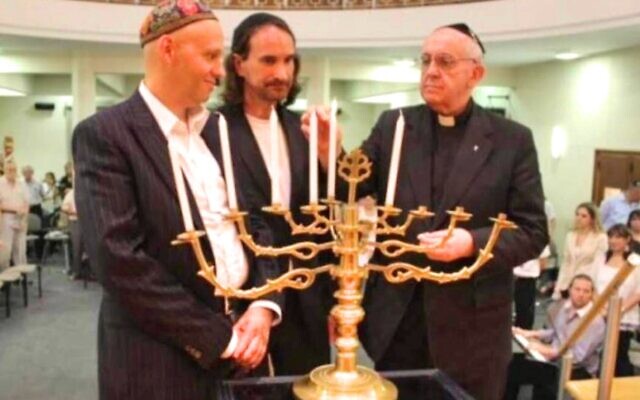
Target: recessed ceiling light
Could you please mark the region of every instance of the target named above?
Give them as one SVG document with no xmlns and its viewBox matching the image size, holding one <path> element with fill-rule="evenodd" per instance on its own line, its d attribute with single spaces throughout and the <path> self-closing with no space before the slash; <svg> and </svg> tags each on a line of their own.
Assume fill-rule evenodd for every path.
<svg viewBox="0 0 640 400">
<path fill-rule="evenodd" d="M 390 93 L 369 96 L 355 99 L 354 102 L 358 103 L 375 104 L 391 104 L 399 101 L 407 97 L 407 94 L 403 92 L 394 92 Z"/>
<path fill-rule="evenodd" d="M 562 53 L 557 53 L 555 56 L 556 59 L 565 61 L 572 60 L 579 58 L 580 56 L 579 54 L 572 52 L 560 52 Z"/>
<path fill-rule="evenodd" d="M 17 90 L 0 87 L 0 97 L 21 97 L 26 95 L 22 92 Z"/>
<path fill-rule="evenodd" d="M 415 65 L 415 61 L 412 59 L 399 59 L 401 60 L 397 60 L 393 61 L 393 65 L 397 67 L 405 68 L 409 68 L 414 66 Z"/>
</svg>

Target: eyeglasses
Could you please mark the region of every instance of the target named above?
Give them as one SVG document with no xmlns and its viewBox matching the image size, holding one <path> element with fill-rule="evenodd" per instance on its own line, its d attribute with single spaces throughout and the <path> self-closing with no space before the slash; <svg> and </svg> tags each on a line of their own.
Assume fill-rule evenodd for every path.
<svg viewBox="0 0 640 400">
<path fill-rule="evenodd" d="M 446 71 L 453 69 L 459 62 L 464 61 L 471 61 L 475 63 L 478 61 L 473 58 L 456 58 L 450 54 L 442 53 L 432 55 L 428 54 L 424 54 L 421 56 L 422 68 L 424 69 L 428 68 L 433 61 L 439 69 Z"/>
</svg>

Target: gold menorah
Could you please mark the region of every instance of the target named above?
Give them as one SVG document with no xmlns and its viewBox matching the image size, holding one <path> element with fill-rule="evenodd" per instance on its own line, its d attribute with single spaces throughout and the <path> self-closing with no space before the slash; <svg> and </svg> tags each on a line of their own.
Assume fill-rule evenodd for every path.
<svg viewBox="0 0 640 400">
<path fill-rule="evenodd" d="M 390 217 L 398 216 L 402 210 L 388 205 L 378 207 L 379 215 L 376 224 L 360 222 L 356 197 L 357 185 L 369 177 L 371 170 L 371 162 L 360 150 L 356 150 L 339 161 L 338 173 L 348 184 L 348 201 L 344 203 L 331 198 L 325 201 L 326 205 L 311 204 L 301 207 L 302 214 L 311 215 L 314 221 L 306 225 L 295 223 L 291 211 L 277 204 L 262 208 L 267 212 L 282 216 L 288 222 L 293 234 L 310 234 L 319 235 L 331 232 L 333 241 L 318 243 L 307 241 L 277 248 L 257 244 L 247 230 L 245 223 L 246 213 L 233 208 L 226 217 L 237 226 L 240 240 L 258 256 L 274 257 L 288 255 L 303 260 L 311 259 L 321 251 L 332 250 L 339 259 L 339 264 L 329 264 L 313 268 L 301 268 L 293 269 L 259 287 L 244 290 L 227 287 L 217 279 L 214 266 L 207 261 L 198 239 L 206 233 L 199 231 L 190 231 L 180 234 L 173 244 L 191 244 L 200 268 L 198 275 L 207 280 L 215 289 L 215 295 L 224 297 L 228 308 L 229 298 L 244 299 L 256 299 L 270 293 L 289 289 L 304 290 L 313 284 L 317 275 L 329 272 L 338 283 L 338 289 L 335 295 L 338 303 L 330 312 L 336 322 L 337 338 L 335 342 L 337 352 L 336 363 L 315 368 L 309 375 L 296 382 L 293 389 L 295 396 L 300 399 L 397 399 L 397 390 L 391 382 L 382 378 L 373 370 L 357 365 L 357 350 L 360 345 L 357 333 L 358 324 L 364 319 L 365 313 L 361 305 L 363 294 L 363 283 L 367 278 L 370 271 L 381 272 L 387 281 L 396 284 L 413 279 L 417 281 L 428 280 L 442 284 L 468 279 L 493 257 L 492 250 L 502 230 L 516 228 L 515 224 L 507 220 L 503 213 L 492 219 L 493 227 L 489 240 L 473 264 L 452 273 L 434 272 L 429 266 L 421 267 L 402 262 L 395 262 L 385 266 L 371 264 L 364 266 L 358 266 L 358 256 L 365 246 L 372 245 L 388 258 L 395 258 L 406 253 L 428 254 L 429 250 L 442 246 L 448 241 L 459 222 L 468 221 L 472 216 L 459 207 L 449 212 L 450 220 L 446 234 L 439 243 L 431 247 L 406 243 L 399 240 L 388 240 L 377 243 L 366 242 L 367 233 L 405 235 L 408 228 L 414 220 L 434 216 L 424 205 L 410 212 L 403 224 L 391 225 L 388 221 Z"/>
</svg>

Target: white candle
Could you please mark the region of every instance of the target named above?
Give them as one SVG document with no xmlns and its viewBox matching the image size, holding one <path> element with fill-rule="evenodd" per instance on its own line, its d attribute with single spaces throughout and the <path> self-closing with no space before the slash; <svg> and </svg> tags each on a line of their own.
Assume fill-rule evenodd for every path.
<svg viewBox="0 0 640 400">
<path fill-rule="evenodd" d="M 385 201 L 385 205 L 389 206 L 393 205 L 395 196 L 399 163 L 404 131 L 405 121 L 401 111 L 397 120 L 394 135 L 392 150 L 392 154 L 389 171 L 386 196 Z"/>
<path fill-rule="evenodd" d="M 189 232 L 194 230 L 194 225 L 186 189 L 184 179 L 180 165 L 179 157 L 176 151 L 169 142 L 169 151 L 172 170 L 177 191 L 181 214 L 185 228 L 185 231 Z"/>
<path fill-rule="evenodd" d="M 318 144 L 318 125 L 317 116 L 315 111 L 311 114 L 310 121 L 309 153 L 309 200 L 310 204 L 318 204 L 318 152 L 317 148 Z"/>
<path fill-rule="evenodd" d="M 335 198 L 336 165 L 336 154 L 337 132 L 337 101 L 334 99 L 331 104 L 329 132 L 329 148 L 328 171 L 328 175 L 327 196 L 330 200 Z"/>
<path fill-rule="evenodd" d="M 236 192 L 234 174 L 231 154 L 228 133 L 228 126 L 225 117 L 220 113 L 219 115 L 218 124 L 221 146 L 225 179 L 227 191 L 227 195 L 229 207 L 233 211 L 238 209 Z"/>
<path fill-rule="evenodd" d="M 275 109 L 273 107 L 270 116 L 270 166 L 271 188 L 272 205 L 281 204 L 279 185 L 279 142 L 278 138 L 279 134 L 278 119 Z"/>
</svg>

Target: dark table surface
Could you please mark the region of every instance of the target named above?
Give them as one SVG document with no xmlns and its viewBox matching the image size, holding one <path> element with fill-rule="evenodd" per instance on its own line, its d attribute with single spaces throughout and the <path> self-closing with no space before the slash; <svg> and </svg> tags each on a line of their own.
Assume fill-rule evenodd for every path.
<svg viewBox="0 0 640 400">
<path fill-rule="evenodd" d="M 382 376 L 394 383 L 399 390 L 399 400 L 472 400 L 472 397 L 467 394 L 450 378 L 441 371 L 429 369 L 425 370 L 391 371 L 381 372 Z M 294 400 L 292 389 L 293 382 L 301 378 L 300 376 L 280 376 L 282 377 L 254 378 L 222 381 L 217 387 L 217 399 L 222 400 Z"/>
</svg>

